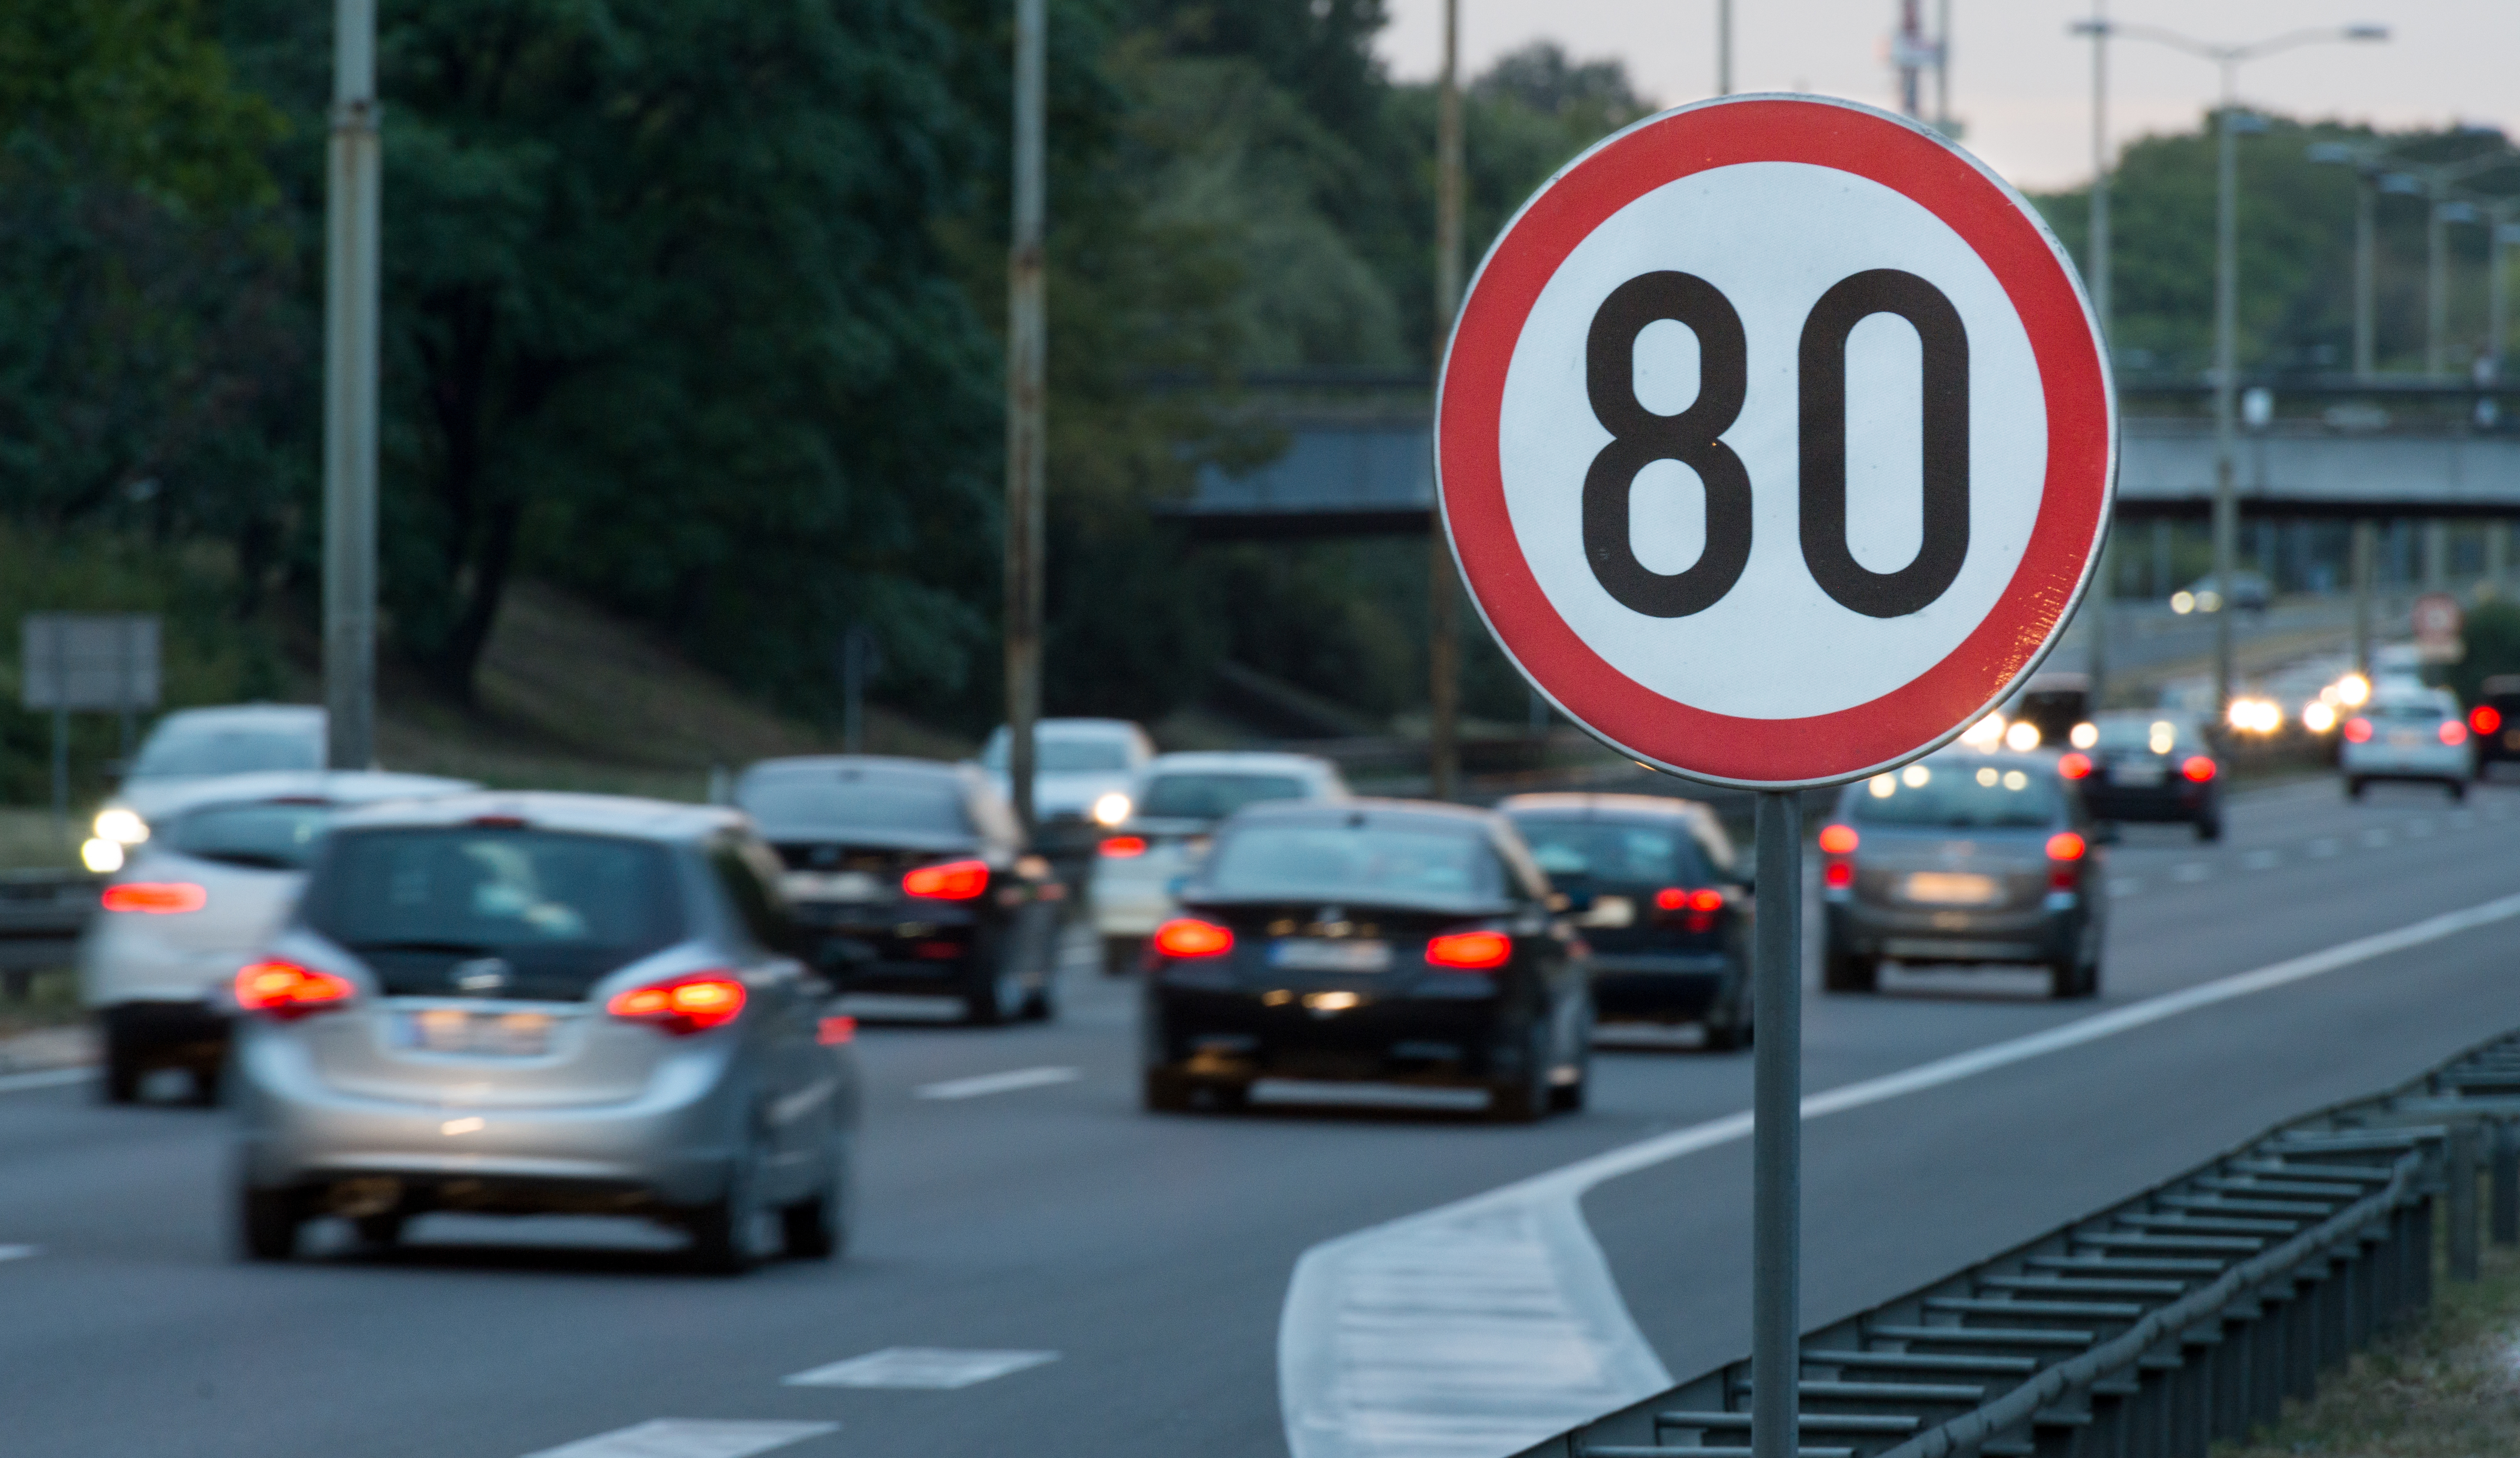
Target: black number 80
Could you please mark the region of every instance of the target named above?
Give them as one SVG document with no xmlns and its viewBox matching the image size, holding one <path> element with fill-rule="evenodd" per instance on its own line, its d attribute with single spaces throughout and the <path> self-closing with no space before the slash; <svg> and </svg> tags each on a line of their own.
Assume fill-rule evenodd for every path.
<svg viewBox="0 0 2520 1458">
<path fill-rule="evenodd" d="M 1915 613 L 1947 592 L 1966 559 L 1969 538 L 1968 341 L 1958 312 L 1933 284 L 1902 270 L 1857 272 L 1829 288 L 1808 314 L 1798 346 L 1800 534 L 1803 557 L 1816 582 L 1836 601 L 1855 611 L 1882 619 Z M 1592 571 L 1615 600 L 1643 615 L 1671 618 L 1699 613 L 1729 594 L 1748 562 L 1752 533 L 1751 485 L 1743 463 L 1719 437 L 1736 420 L 1746 395 L 1746 341 L 1738 314 L 1721 291 L 1700 277 L 1660 270 L 1630 280 L 1611 292 L 1596 313 L 1587 339 L 1587 396 L 1596 416 L 1612 436 L 1588 467 L 1582 498 L 1583 543 Z M 1912 325 L 1922 345 L 1922 533 L 1916 555 L 1904 568 L 1877 574 L 1856 561 L 1847 544 L 1845 403 L 1847 340 L 1859 321 L 1885 312 Z M 1678 462 L 1697 473 L 1705 495 L 1705 545 L 1697 561 L 1679 573 L 1654 573 L 1638 559 L 1630 532 L 1630 499 L 1641 468 L 1661 459 Z M 1700 390 L 1687 410 L 1666 417 L 1647 410 L 1635 398 L 1634 344 L 1645 327 L 1665 319 L 1689 327 L 1699 344 Z"/>
</svg>

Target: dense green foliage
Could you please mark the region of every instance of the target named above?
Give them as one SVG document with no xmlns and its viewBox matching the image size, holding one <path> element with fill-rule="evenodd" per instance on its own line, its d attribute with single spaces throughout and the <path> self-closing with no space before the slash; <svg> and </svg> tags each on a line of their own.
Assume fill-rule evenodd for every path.
<svg viewBox="0 0 2520 1458">
<path fill-rule="evenodd" d="M 2446 682 L 2464 704 L 2475 704 L 2481 697 L 2481 685 L 2486 678 L 2520 674 L 2520 604 L 2502 600 L 2489 600 L 2468 610 L 2462 629 L 2462 656 L 2450 668 Z"/>
</svg>

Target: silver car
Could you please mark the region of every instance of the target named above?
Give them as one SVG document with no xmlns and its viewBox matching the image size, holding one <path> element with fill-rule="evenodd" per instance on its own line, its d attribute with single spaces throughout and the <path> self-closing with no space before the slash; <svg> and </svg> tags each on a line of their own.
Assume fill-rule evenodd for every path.
<svg viewBox="0 0 2520 1458">
<path fill-rule="evenodd" d="M 1103 950 L 1105 970 L 1115 975 L 1135 970 L 1147 938 L 1179 910 L 1172 888 L 1195 867 L 1219 822 L 1245 805 L 1267 801 L 1345 801 L 1350 794 L 1335 765 L 1308 755 L 1268 752 L 1179 752 L 1156 757 L 1133 790 L 1133 815 L 1101 842 L 1089 884 L 1094 919 Z"/>
<path fill-rule="evenodd" d="M 223 776 L 261 773 L 321 771 L 325 764 L 327 711 L 313 706 L 259 703 L 176 710 L 159 720 L 145 739 L 115 793 L 95 818 L 94 833 L 97 839 L 126 846 L 146 840 L 153 822 L 199 786 Z"/>
<path fill-rule="evenodd" d="M 644 1216 L 688 1230 L 696 1264 L 739 1271 L 763 1254 L 773 1218 L 788 1255 L 828 1258 L 843 1245 L 858 1090 L 848 1019 L 827 1015 L 827 988 L 793 952 L 797 941 L 779 889 L 780 863 L 737 811 L 623 798 L 538 793 L 468 795 L 344 816 L 336 822 L 292 920 L 261 957 L 237 973 L 238 1205 L 244 1253 L 261 1260 L 292 1256 L 304 1221 L 347 1216 L 365 1241 L 391 1245 L 410 1216 L 433 1211 L 504 1214 L 569 1212 Z"/>
</svg>

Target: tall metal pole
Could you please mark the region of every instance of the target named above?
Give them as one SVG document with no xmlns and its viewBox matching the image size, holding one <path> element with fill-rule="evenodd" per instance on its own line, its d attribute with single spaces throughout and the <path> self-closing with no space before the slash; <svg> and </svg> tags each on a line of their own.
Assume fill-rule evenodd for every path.
<svg viewBox="0 0 2520 1458">
<path fill-rule="evenodd" d="M 1459 608 L 1455 562 L 1440 516 L 1429 505 L 1429 795 L 1438 800 L 1453 798 L 1458 777 Z M 1462 273 L 1461 217 L 1463 180 L 1463 142 L 1458 71 L 1459 46 L 1459 0 L 1446 0 L 1442 71 L 1439 97 L 1434 336 L 1433 345 L 1438 366 L 1459 306 Z"/>
<path fill-rule="evenodd" d="M 2425 367 L 2426 376 L 2438 379 L 2446 375 L 2448 295 L 2447 224 L 2442 187 L 2437 183 L 2429 190 L 2427 240 Z"/>
<path fill-rule="evenodd" d="M 2106 120 L 2108 32 L 2104 0 L 2094 0 L 2091 32 L 2092 43 L 2092 139 L 2093 173 L 2089 204 L 2088 286 L 2105 346 L 2112 321 L 2112 293 L 2110 213 L 2111 172 Z"/>
<path fill-rule="evenodd" d="M 2499 382 L 2509 344 L 2509 258 L 2506 245 L 2520 242 L 2520 224 L 2513 221 L 2520 213 L 2520 208 L 2504 201 L 2489 210 L 2488 260 L 2489 324 L 2487 345 L 2494 380 Z"/>
<path fill-rule="evenodd" d="M 1952 130 L 1953 120 L 1950 108 L 1949 68 L 1951 56 L 1951 0 L 1938 0 L 1934 41 L 1935 127 L 1948 136 Z"/>
<path fill-rule="evenodd" d="M 375 72 L 375 0 L 338 0 L 336 8 L 336 81 L 329 148 L 326 319 L 324 599 L 323 662 L 328 725 L 327 764 L 336 770 L 365 770 L 374 763 L 378 508 L 378 378 L 380 336 L 381 173 Z"/>
<path fill-rule="evenodd" d="M 2233 683 L 2233 582 L 2236 528 L 2235 466 L 2236 320 L 2236 167 L 2237 110 L 2233 61 L 2223 61 L 2224 94 L 2218 123 L 2218 210 L 2216 277 L 2215 397 L 2216 478 L 2213 510 L 2213 567 L 2218 600 L 2215 616 L 2215 724 L 2219 733 L 2229 708 Z"/>
<path fill-rule="evenodd" d="M 1733 90 L 1733 11 L 1732 0 L 1717 0 L 1717 78 L 1716 91 L 1719 96 L 1732 94 Z"/>
<path fill-rule="evenodd" d="M 1901 0 L 1900 33 L 1893 47 L 1900 77 L 1901 108 L 1904 114 L 1914 119 L 1921 119 L 1919 62 L 1922 54 L 1920 0 Z"/>
<path fill-rule="evenodd" d="M 1799 795 L 1789 792 L 1761 792 L 1756 800 L 1755 953 L 1753 1004 L 1760 1031 L 1754 1053 L 1754 1194 L 1751 1458 L 1795 1458 L 1798 1453 L 1799 1314 L 1798 1294 L 1802 823 Z"/>
<path fill-rule="evenodd" d="M 2372 520 L 2359 519 L 2353 523 L 2351 560 L 2354 599 L 2354 653 L 2356 670 L 2367 683 L 2371 676 L 2373 625 L 2373 599 L 2376 549 L 2376 531 Z"/>
<path fill-rule="evenodd" d="M 1015 0 L 1012 223 L 1009 268 L 1007 503 L 1004 541 L 1006 692 L 1010 737 L 1008 767 L 1014 811 L 1029 836 L 1038 830 L 1034 798 L 1035 728 L 1040 708 L 1046 463 L 1046 323 L 1044 310 L 1045 150 L 1044 146 L 1046 0 Z"/>
<path fill-rule="evenodd" d="M 2353 330 L 2354 375 L 2365 382 L 2375 375 L 2376 322 L 2376 186 L 2366 170 L 2358 176 Z"/>
</svg>

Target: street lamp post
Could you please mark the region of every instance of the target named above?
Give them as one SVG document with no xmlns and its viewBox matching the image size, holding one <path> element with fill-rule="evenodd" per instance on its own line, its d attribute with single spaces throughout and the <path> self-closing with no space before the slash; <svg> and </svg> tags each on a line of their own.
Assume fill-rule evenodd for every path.
<svg viewBox="0 0 2520 1458">
<path fill-rule="evenodd" d="M 2231 586 L 2236 545 L 2236 140 L 2241 127 L 2236 93 L 2237 67 L 2242 62 L 2316 43 L 2386 40 L 2386 26 L 2366 24 L 2295 30 L 2251 43 L 2204 43 L 2163 27 L 2097 21 L 2089 22 L 2092 32 L 2153 41 L 2217 64 L 2222 77 L 2217 145 L 2218 195 L 2214 367 L 2216 468 L 2213 531 L 2214 580 L 2219 600 L 2215 614 L 2215 722 L 2219 728 L 2228 711 L 2233 676 Z"/>
<path fill-rule="evenodd" d="M 381 233 L 381 156 L 375 76 L 375 0 L 338 0 L 336 13 L 336 66 L 328 179 L 324 459 L 323 662 L 328 728 L 327 766 L 338 770 L 365 770 L 374 766 L 375 656 L 377 586 Z"/>
</svg>

